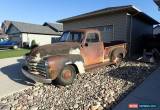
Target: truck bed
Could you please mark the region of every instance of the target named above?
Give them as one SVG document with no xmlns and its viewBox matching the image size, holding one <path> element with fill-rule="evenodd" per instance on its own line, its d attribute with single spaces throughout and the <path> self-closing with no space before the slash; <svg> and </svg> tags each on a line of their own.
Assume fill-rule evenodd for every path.
<svg viewBox="0 0 160 110">
<path fill-rule="evenodd" d="M 122 41 L 113 41 L 109 42 L 106 42 L 108 43 L 104 42 L 104 59 L 108 61 L 108 58 L 109 52 L 118 47 L 122 48 L 126 48 L 126 42 Z"/>
<path fill-rule="evenodd" d="M 109 42 L 104 42 L 104 47 L 117 46 L 115 45 L 125 44 L 127 42 L 121 41 L 113 41 Z"/>
</svg>

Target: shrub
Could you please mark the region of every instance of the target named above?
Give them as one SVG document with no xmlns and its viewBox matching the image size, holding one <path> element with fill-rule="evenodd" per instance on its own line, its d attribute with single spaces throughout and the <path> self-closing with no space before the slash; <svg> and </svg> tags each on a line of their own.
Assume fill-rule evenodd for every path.
<svg viewBox="0 0 160 110">
<path fill-rule="evenodd" d="M 27 48 L 25 49 L 29 48 L 29 43 L 27 42 L 23 42 L 23 48 Z"/>
<path fill-rule="evenodd" d="M 35 40 L 32 40 L 31 45 L 31 49 L 36 48 L 34 47 L 38 47 L 38 45 Z"/>
</svg>

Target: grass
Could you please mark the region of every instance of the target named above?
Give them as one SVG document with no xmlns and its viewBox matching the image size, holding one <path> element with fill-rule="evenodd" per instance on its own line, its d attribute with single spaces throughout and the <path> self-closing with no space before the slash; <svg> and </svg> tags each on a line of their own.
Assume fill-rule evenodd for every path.
<svg viewBox="0 0 160 110">
<path fill-rule="evenodd" d="M 12 50 L 14 49 L 10 49 L 8 50 L 0 51 L 0 59 L 14 57 L 18 57 L 23 56 L 31 50 L 27 49 L 20 49 Z"/>
</svg>

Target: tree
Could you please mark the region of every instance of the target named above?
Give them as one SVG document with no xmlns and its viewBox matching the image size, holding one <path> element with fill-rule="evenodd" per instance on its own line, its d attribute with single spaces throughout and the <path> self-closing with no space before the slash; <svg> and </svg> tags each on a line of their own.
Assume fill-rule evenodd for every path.
<svg viewBox="0 0 160 110">
<path fill-rule="evenodd" d="M 32 40 L 31 45 L 31 49 L 36 48 L 34 47 L 38 47 L 38 45 L 35 40 Z"/>
</svg>

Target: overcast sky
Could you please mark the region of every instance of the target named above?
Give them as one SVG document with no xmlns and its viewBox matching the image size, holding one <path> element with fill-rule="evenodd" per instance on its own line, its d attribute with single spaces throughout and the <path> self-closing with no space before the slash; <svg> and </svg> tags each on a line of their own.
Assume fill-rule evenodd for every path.
<svg viewBox="0 0 160 110">
<path fill-rule="evenodd" d="M 0 0 L 0 23 L 4 21 L 5 20 L 10 20 L 26 22 L 33 23 L 42 24 L 47 21 L 50 22 L 54 22 L 61 19 L 72 16 L 77 15 L 95 10 L 113 6 L 132 5 L 134 5 L 142 11 L 146 13 L 155 19 L 159 21 L 160 21 L 160 12 L 158 12 L 158 8 L 157 7 L 154 3 L 153 0 Z"/>
</svg>

